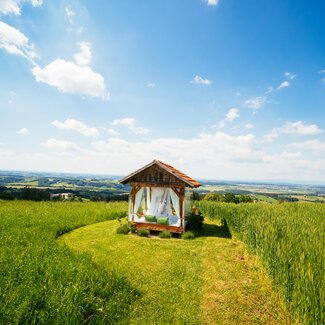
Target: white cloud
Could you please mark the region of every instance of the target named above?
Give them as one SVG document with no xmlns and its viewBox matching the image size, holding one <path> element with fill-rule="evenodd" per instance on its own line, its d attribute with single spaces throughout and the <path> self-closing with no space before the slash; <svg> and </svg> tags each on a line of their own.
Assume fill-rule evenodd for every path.
<svg viewBox="0 0 325 325">
<path fill-rule="evenodd" d="M 75 15 L 75 12 L 71 9 L 69 7 L 65 7 L 65 11 L 68 21 L 70 25 L 73 24 L 73 19 Z"/>
<path fill-rule="evenodd" d="M 285 88 L 290 86 L 290 83 L 287 81 L 285 81 L 281 83 L 277 88 L 278 90 L 281 89 Z"/>
<path fill-rule="evenodd" d="M 28 2 L 32 4 L 33 7 L 41 6 L 43 2 L 43 0 L 1 0 L 0 3 L 0 13 L 5 14 L 11 14 L 20 15 L 21 13 L 21 7 L 24 2 L 28 3 Z"/>
<path fill-rule="evenodd" d="M 181 156 L 184 161 L 189 161 L 200 164 L 203 161 L 221 161 L 225 162 L 229 161 L 242 162 L 262 161 L 261 152 L 256 147 L 256 140 L 254 135 L 250 134 L 238 136 L 234 136 L 221 132 L 217 132 L 213 134 L 203 134 L 192 139 L 170 138 L 160 138 L 144 142 L 130 142 L 120 139 L 110 139 L 107 141 L 99 141 L 92 143 L 95 150 L 100 153 L 109 153 L 110 157 L 119 161 L 130 160 L 125 157 L 132 157 L 132 161 L 139 161 L 137 160 L 150 161 L 154 157 L 164 160 L 173 161 L 180 159 Z"/>
<path fill-rule="evenodd" d="M 113 136 L 118 136 L 119 134 L 119 132 L 111 128 L 103 128 L 107 133 Z"/>
<path fill-rule="evenodd" d="M 86 42 L 80 42 L 78 44 L 80 48 L 80 52 L 74 55 L 75 62 L 70 61 L 66 61 L 62 59 L 57 59 L 43 68 L 39 66 L 34 67 L 32 71 L 35 77 L 37 82 L 42 82 L 54 87 L 65 93 L 79 94 L 89 96 L 98 97 L 108 101 L 110 98 L 110 93 L 106 91 L 104 76 L 92 70 L 88 65 L 91 60 L 91 50 L 90 43 Z"/>
<path fill-rule="evenodd" d="M 303 156 L 301 152 L 289 152 L 286 151 L 282 152 L 280 156 L 283 158 L 289 159 L 293 159 L 302 157 Z"/>
<path fill-rule="evenodd" d="M 156 83 L 154 82 L 148 82 L 147 85 L 148 88 L 155 88 L 156 87 Z"/>
<path fill-rule="evenodd" d="M 226 118 L 220 121 L 218 125 L 219 128 L 223 128 L 225 127 L 227 122 L 232 122 L 238 118 L 240 117 L 239 112 L 240 111 L 236 108 L 232 108 L 225 114 Z M 233 129 L 238 128 L 238 126 L 234 127 L 233 128 Z"/>
<path fill-rule="evenodd" d="M 85 124 L 83 122 L 72 119 L 66 119 L 65 121 L 61 122 L 57 120 L 53 121 L 52 125 L 60 129 L 67 130 L 72 130 L 77 132 L 85 136 L 96 137 L 97 137 L 99 133 L 97 129 L 93 127 L 89 127 Z"/>
<path fill-rule="evenodd" d="M 132 118 L 128 118 L 130 117 L 121 119 L 116 119 L 110 124 L 115 125 L 122 125 L 130 127 L 134 126 L 136 122 L 136 119 Z"/>
<path fill-rule="evenodd" d="M 119 119 L 115 119 L 111 124 L 116 126 L 121 125 L 126 126 L 129 130 L 135 134 L 142 135 L 148 134 L 149 133 L 149 129 L 138 127 L 136 127 L 136 119 L 128 117 L 127 118 Z"/>
<path fill-rule="evenodd" d="M 319 74 L 321 74 L 325 73 L 325 69 L 321 70 L 320 69 Z"/>
<path fill-rule="evenodd" d="M 297 76 L 294 74 L 289 72 L 285 72 L 284 75 L 284 76 L 290 80 L 292 80 Z"/>
<path fill-rule="evenodd" d="M 211 83 L 211 81 L 207 79 L 204 79 L 200 76 L 196 75 L 191 82 L 197 84 L 210 85 Z"/>
<path fill-rule="evenodd" d="M 325 142 L 315 139 L 314 140 L 310 140 L 301 142 L 296 142 L 287 144 L 286 147 L 291 148 L 310 151 L 317 153 L 321 153 L 324 152 L 325 154 Z"/>
<path fill-rule="evenodd" d="M 105 84 L 104 77 L 98 73 L 94 72 L 89 66 L 79 66 L 73 62 L 57 59 L 43 68 L 38 66 L 34 67 L 32 71 L 35 77 L 37 82 L 42 82 L 54 87 L 65 93 L 80 94 L 88 96 L 97 97 L 108 100 L 109 96 L 105 89 Z"/>
<path fill-rule="evenodd" d="M 208 5 L 215 6 L 217 6 L 219 2 L 219 0 L 206 0 Z"/>
<path fill-rule="evenodd" d="M 226 115 L 226 121 L 231 122 L 240 117 L 239 112 L 240 111 L 236 108 L 231 108 Z"/>
<path fill-rule="evenodd" d="M 62 152 L 73 151 L 77 151 L 82 150 L 77 145 L 71 142 L 67 141 L 62 141 L 51 138 L 42 143 L 42 147 L 43 146 L 49 149 L 53 149 L 53 150 Z"/>
<path fill-rule="evenodd" d="M 323 132 L 323 130 L 318 126 L 314 124 L 308 125 L 304 124 L 301 120 L 296 122 L 286 122 L 284 126 L 280 128 L 276 128 L 272 129 L 272 131 L 265 135 L 264 138 L 268 141 L 272 141 L 276 138 L 283 134 L 305 135 L 314 135 L 319 134 Z"/>
<path fill-rule="evenodd" d="M 34 63 L 34 59 L 38 56 L 37 55 L 34 49 L 34 46 L 24 34 L 17 29 L 1 21 L 0 22 L 0 48 L 2 48 L 10 54 L 17 55 L 24 57 L 30 61 L 30 62 Z"/>
<path fill-rule="evenodd" d="M 29 134 L 29 130 L 26 128 L 21 128 L 17 133 L 21 135 L 28 135 Z"/>
<path fill-rule="evenodd" d="M 90 43 L 88 42 L 80 42 L 78 44 L 80 48 L 80 52 L 75 54 L 74 57 L 75 62 L 79 65 L 81 66 L 85 66 L 90 64 L 92 58 L 91 47 Z"/>
<path fill-rule="evenodd" d="M 259 97 L 255 97 L 247 100 L 245 102 L 245 106 L 252 109 L 257 110 L 261 108 L 266 102 L 266 97 L 260 96 Z"/>
<path fill-rule="evenodd" d="M 249 130 L 254 128 L 254 125 L 250 123 L 246 123 L 248 124 L 245 124 L 245 129 Z"/>
</svg>

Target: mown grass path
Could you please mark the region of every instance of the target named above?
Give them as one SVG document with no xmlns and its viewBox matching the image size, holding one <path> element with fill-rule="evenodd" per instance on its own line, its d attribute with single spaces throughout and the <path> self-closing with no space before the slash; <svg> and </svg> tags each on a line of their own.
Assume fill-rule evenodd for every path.
<svg viewBox="0 0 325 325">
<path fill-rule="evenodd" d="M 109 272 L 113 271 L 124 277 L 142 294 L 132 305 L 129 321 L 134 324 L 289 324 L 289 319 L 279 298 L 272 294 L 271 285 L 263 269 L 257 260 L 245 253 L 244 245 L 240 242 L 231 239 L 227 230 L 211 222 L 205 226 L 204 231 L 205 235 L 192 241 L 187 241 L 176 239 L 143 238 L 133 235 L 117 235 L 115 231 L 119 223 L 115 220 L 95 224 L 78 229 L 61 237 L 59 241 L 80 252 L 89 252 L 93 261 Z"/>
</svg>

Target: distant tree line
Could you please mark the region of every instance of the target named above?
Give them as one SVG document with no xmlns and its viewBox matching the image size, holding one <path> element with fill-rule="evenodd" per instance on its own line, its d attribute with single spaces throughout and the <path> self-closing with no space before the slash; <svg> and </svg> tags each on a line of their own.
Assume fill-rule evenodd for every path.
<svg viewBox="0 0 325 325">
<path fill-rule="evenodd" d="M 11 188 L 3 186 L 0 186 L 0 200 L 20 200 L 43 201 L 47 201 L 51 199 L 51 194 L 57 194 L 64 193 L 68 192 L 74 195 L 76 200 L 83 198 L 88 199 L 92 201 L 104 201 L 108 202 L 115 201 L 128 201 L 128 194 L 124 193 L 115 193 L 107 191 L 100 192 L 83 190 L 81 191 L 62 189 L 41 189 L 29 187 L 19 188 Z M 54 199 L 58 201 L 58 198 Z"/>
<path fill-rule="evenodd" d="M 250 203 L 254 201 L 252 197 L 249 195 L 243 194 L 239 195 L 235 195 L 235 194 L 231 192 L 228 192 L 224 194 L 214 193 L 212 193 L 206 194 L 203 198 L 204 201 L 226 202 L 227 203 L 237 203 L 235 204 L 242 203 Z"/>
</svg>

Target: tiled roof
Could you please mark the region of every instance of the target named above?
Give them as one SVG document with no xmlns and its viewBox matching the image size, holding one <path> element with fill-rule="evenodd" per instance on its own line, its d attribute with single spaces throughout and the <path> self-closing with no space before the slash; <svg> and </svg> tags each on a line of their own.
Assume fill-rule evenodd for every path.
<svg viewBox="0 0 325 325">
<path fill-rule="evenodd" d="M 157 160 L 155 160 L 157 163 L 162 165 L 166 167 L 166 170 L 170 172 L 179 178 L 187 183 L 190 183 L 193 187 L 197 187 L 201 186 L 201 184 L 195 180 L 178 170 L 172 166 L 165 163 L 161 161 Z"/>
<path fill-rule="evenodd" d="M 201 184 L 195 180 L 178 170 L 172 166 L 158 160 L 153 160 L 151 163 L 143 167 L 129 175 L 120 180 L 120 183 L 128 183 L 128 181 L 136 175 L 148 168 L 154 165 L 157 165 L 169 173 L 173 175 L 185 183 L 186 183 L 187 186 L 192 187 L 197 187 L 201 186 Z"/>
</svg>

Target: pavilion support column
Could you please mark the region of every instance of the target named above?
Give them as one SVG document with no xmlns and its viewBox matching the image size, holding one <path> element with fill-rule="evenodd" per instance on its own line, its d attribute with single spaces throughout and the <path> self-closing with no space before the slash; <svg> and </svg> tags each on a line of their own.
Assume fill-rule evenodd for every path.
<svg viewBox="0 0 325 325">
<path fill-rule="evenodd" d="M 135 211 L 134 210 L 135 202 L 135 198 L 137 193 L 141 188 L 142 186 L 138 184 L 136 184 L 134 185 L 133 186 L 130 194 L 131 198 L 131 206 L 132 218 L 132 222 L 134 222 L 134 215 Z"/>
</svg>

